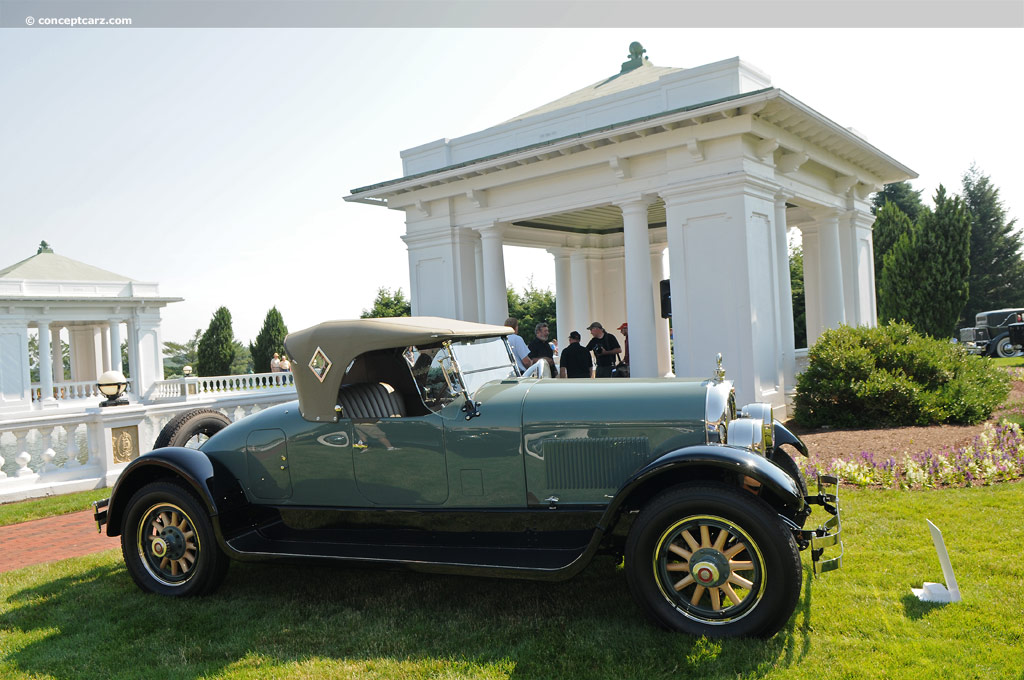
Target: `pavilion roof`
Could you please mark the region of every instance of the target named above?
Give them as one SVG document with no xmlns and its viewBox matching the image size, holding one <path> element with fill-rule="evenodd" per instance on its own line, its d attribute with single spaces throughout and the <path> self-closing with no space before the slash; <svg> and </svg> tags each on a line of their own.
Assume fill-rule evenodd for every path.
<svg viewBox="0 0 1024 680">
<path fill-rule="evenodd" d="M 7 279 L 41 281 L 81 281 L 126 283 L 134 281 L 130 278 L 57 254 L 47 249 L 19 262 L 0 270 L 0 279 Z"/>
</svg>

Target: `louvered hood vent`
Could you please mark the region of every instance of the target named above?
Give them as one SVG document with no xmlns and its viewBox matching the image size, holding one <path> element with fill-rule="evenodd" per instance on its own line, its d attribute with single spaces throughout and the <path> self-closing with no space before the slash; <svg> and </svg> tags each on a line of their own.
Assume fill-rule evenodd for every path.
<svg viewBox="0 0 1024 680">
<path fill-rule="evenodd" d="M 598 489 L 617 488 L 635 471 L 651 459 L 649 440 L 645 437 L 608 437 L 604 438 L 586 438 L 551 440 L 546 441 L 543 448 L 548 489 Z"/>
</svg>

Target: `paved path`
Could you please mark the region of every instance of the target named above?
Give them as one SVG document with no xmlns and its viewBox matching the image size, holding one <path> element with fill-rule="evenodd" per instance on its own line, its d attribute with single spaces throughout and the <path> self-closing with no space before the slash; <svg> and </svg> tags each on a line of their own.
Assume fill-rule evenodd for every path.
<svg viewBox="0 0 1024 680">
<path fill-rule="evenodd" d="M 80 556 L 118 547 L 119 538 L 97 532 L 92 510 L 78 512 L 0 527 L 0 573 L 40 563 Z"/>
</svg>

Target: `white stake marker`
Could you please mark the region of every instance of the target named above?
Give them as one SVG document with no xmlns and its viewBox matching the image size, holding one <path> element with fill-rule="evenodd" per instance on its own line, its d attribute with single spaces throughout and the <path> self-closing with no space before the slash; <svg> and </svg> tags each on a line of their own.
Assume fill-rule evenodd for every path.
<svg viewBox="0 0 1024 680">
<path fill-rule="evenodd" d="M 943 603 L 958 602 L 962 600 L 953 570 L 941 532 L 930 520 L 926 520 L 938 555 L 946 585 L 936 583 L 924 582 L 922 589 L 912 588 L 912 592 L 922 601 Z"/>
</svg>

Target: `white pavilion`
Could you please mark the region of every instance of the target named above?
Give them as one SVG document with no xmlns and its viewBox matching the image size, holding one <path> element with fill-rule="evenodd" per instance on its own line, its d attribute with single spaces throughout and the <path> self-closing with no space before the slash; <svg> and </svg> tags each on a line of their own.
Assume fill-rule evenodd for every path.
<svg viewBox="0 0 1024 680">
<path fill-rule="evenodd" d="M 55 253 L 44 240 L 34 256 L 0 270 L 0 415 L 55 408 L 72 404 L 76 398 L 99 396 L 95 382 L 103 372 L 113 369 L 125 372 L 130 379 L 129 398 L 144 395 L 154 381 L 163 380 L 160 328 L 160 309 L 183 298 L 160 297 L 157 284 L 140 282 Z M 32 382 L 29 349 L 30 328 L 38 333 L 39 377 L 38 382 Z M 70 377 L 65 379 L 62 339 L 70 348 Z M 122 366 L 122 340 L 127 342 L 128 366 Z"/>
<path fill-rule="evenodd" d="M 795 354 L 787 241 L 788 229 L 800 229 L 803 243 L 808 341 L 841 324 L 876 324 L 870 195 L 884 185 L 918 176 L 857 134 L 773 85 L 768 75 L 737 57 L 689 69 L 654 66 L 634 42 L 628 60 L 603 80 L 485 130 L 454 139 L 442 139 L 402 151 L 403 177 L 354 189 L 346 200 L 384 206 L 405 215 L 413 313 L 501 324 L 507 316 L 503 245 L 538 248 L 537 266 L 555 266 L 558 340 L 596 320 L 610 330 L 628 320 L 632 376 L 665 376 L 671 371 L 669 323 L 660 314 L 659 281 L 670 279 L 675 374 L 709 377 L 718 352 L 723 354 L 740 402 L 765 401 L 783 409 L 795 386 Z"/>
</svg>

